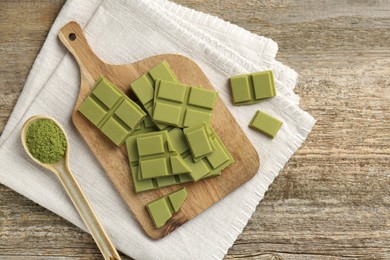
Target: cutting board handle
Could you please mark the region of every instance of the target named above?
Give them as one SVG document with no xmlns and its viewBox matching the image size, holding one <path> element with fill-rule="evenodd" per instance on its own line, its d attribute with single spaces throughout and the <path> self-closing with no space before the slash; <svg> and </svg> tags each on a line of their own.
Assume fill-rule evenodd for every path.
<svg viewBox="0 0 390 260">
<path fill-rule="evenodd" d="M 105 70 L 106 64 L 98 58 L 92 50 L 88 43 L 83 31 L 80 25 L 76 21 L 72 21 L 62 27 L 59 33 L 59 38 L 64 45 L 72 54 L 80 66 L 81 76 L 87 79 L 87 81 L 93 85 L 93 84 L 101 74 L 102 70 Z M 90 70 L 90 68 L 100 68 L 100 71 L 96 70 Z"/>
</svg>

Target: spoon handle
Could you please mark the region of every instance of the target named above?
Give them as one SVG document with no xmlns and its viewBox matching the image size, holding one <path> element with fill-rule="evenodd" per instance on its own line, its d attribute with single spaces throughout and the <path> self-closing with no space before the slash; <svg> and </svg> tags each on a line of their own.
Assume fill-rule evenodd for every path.
<svg viewBox="0 0 390 260">
<path fill-rule="evenodd" d="M 66 164 L 66 167 L 56 167 L 57 175 L 64 187 L 81 217 L 91 234 L 102 254 L 104 259 L 111 260 L 119 260 L 121 259 L 118 253 L 104 230 L 91 206 L 80 187 L 78 183 L 71 172 L 68 164 Z"/>
</svg>

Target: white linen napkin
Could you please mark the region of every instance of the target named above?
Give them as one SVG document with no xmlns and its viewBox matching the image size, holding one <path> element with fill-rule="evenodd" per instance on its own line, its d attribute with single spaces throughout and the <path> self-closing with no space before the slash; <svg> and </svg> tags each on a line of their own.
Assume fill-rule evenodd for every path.
<svg viewBox="0 0 390 260">
<path fill-rule="evenodd" d="M 46 114 L 54 117 L 63 125 L 69 137 L 71 151 L 70 155 L 71 167 L 106 230 L 119 250 L 137 259 L 222 259 L 246 224 L 270 184 L 284 165 L 306 138 L 315 122 L 313 118 L 291 102 L 293 95 L 290 91 L 295 84 L 296 74 L 279 63 L 273 63 L 274 48 L 261 47 L 259 37 L 249 34 L 255 46 L 251 56 L 249 43 L 244 51 L 233 42 L 221 42 L 217 35 L 210 35 L 201 21 L 208 16 L 198 13 L 191 16 L 180 16 L 180 10 L 188 10 L 165 1 L 121 1 L 107 0 L 91 2 L 87 4 L 80 0 L 73 0 L 67 2 L 53 27 L 38 60 L 46 61 L 56 54 L 52 63 L 36 62 L 27 83 L 38 82 L 37 87 L 26 85 L 28 90 L 20 100 L 7 125 L 7 136 L 2 135 L 0 147 L 0 182 L 6 185 L 59 215 L 85 230 L 85 227 L 64 191 L 54 176 L 37 166 L 28 159 L 20 143 L 20 130 L 24 121 L 34 114 Z M 64 53 L 55 37 L 59 28 L 70 20 L 75 20 L 87 25 L 85 29 L 88 40 L 99 57 L 110 63 L 128 63 L 154 55 L 164 53 L 179 53 L 191 58 L 202 68 L 260 155 L 261 165 L 259 173 L 251 180 L 219 202 L 163 239 L 154 241 L 147 238 L 94 157 L 71 123 L 70 116 L 78 93 L 79 83 L 79 75 L 78 66 L 70 55 Z M 277 84 L 278 95 L 274 98 L 256 105 L 238 107 L 232 106 L 227 88 L 227 79 L 231 76 L 260 69 L 273 68 L 278 79 Z M 258 108 L 281 119 L 284 123 L 276 138 L 270 140 L 246 126 Z M 229 29 L 235 26 L 214 18 L 218 22 L 210 23 L 209 27 L 216 26 L 216 31 L 238 33 Z M 271 53 L 263 55 L 264 61 L 252 58 L 260 53 Z M 88 21 L 87 15 L 92 18 Z"/>
</svg>

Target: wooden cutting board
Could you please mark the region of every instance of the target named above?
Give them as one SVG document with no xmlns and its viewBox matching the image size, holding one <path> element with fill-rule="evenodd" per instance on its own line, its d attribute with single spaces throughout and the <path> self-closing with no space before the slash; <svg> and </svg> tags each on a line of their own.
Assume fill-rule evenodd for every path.
<svg viewBox="0 0 390 260">
<path fill-rule="evenodd" d="M 200 86 L 209 89 L 213 88 L 207 77 L 197 65 L 189 58 L 179 55 L 170 54 L 154 56 L 131 64 L 121 65 L 106 64 L 95 55 L 89 46 L 81 28 L 76 22 L 70 22 L 61 29 L 59 33 L 60 40 L 73 55 L 80 67 L 81 78 L 79 95 L 73 111 L 72 118 L 74 124 L 96 157 L 103 167 L 125 202 L 129 207 L 147 234 L 154 239 L 162 238 L 189 220 L 195 217 L 244 183 L 252 178 L 258 171 L 260 162 L 258 154 L 220 98 L 217 99 L 212 119 L 212 124 L 236 162 L 222 172 L 221 176 L 204 180 L 194 183 L 187 183 L 135 194 L 125 144 L 119 148 L 114 144 L 78 111 L 80 104 L 86 99 L 99 76 L 103 75 L 126 93 L 133 98 L 129 84 L 164 60 L 168 62 L 171 68 L 181 82 L 189 85 Z M 189 194 L 181 208 L 167 223 L 164 227 L 156 230 L 145 207 L 146 204 L 170 192 L 177 190 L 182 187 L 186 187 Z"/>
</svg>

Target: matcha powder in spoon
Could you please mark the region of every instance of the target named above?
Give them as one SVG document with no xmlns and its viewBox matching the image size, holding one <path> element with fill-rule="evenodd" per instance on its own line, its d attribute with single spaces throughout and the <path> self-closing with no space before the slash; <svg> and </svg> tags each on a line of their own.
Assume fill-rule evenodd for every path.
<svg viewBox="0 0 390 260">
<path fill-rule="evenodd" d="M 42 119 L 34 122 L 28 127 L 26 135 L 26 140 L 27 146 L 32 156 L 41 162 L 47 164 L 55 163 L 59 161 L 64 157 L 67 146 L 67 141 L 65 136 L 61 129 L 51 120 L 47 119 Z"/>
</svg>

